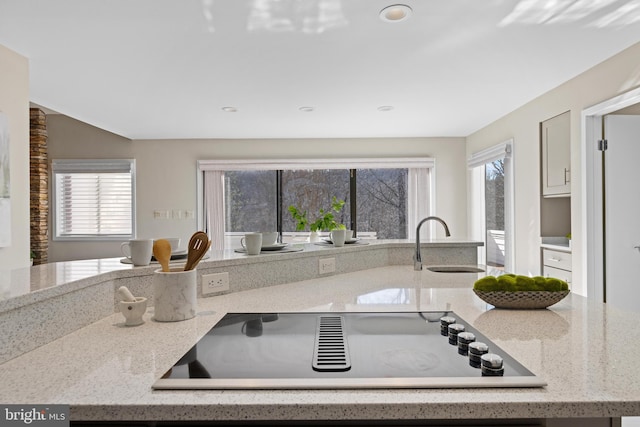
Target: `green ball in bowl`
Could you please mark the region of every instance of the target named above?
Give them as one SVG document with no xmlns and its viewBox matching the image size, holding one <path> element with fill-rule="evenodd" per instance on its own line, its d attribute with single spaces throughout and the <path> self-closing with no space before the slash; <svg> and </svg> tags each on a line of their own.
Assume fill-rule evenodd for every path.
<svg viewBox="0 0 640 427">
<path fill-rule="evenodd" d="M 474 284 L 474 289 L 480 291 L 488 292 L 497 291 L 515 292 L 520 291 L 544 291 L 557 292 L 569 290 L 567 282 L 556 278 L 547 278 L 540 276 L 531 277 L 522 275 L 508 274 L 498 276 L 487 276 L 477 280 Z"/>
</svg>

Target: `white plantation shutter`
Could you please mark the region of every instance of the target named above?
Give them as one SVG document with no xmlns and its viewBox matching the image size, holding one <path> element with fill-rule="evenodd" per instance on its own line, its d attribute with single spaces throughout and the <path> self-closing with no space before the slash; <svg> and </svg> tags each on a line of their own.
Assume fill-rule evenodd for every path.
<svg viewBox="0 0 640 427">
<path fill-rule="evenodd" d="M 135 160 L 53 160 L 54 228 L 54 238 L 58 240 L 75 239 L 117 239 L 135 237 L 135 209 L 134 198 Z"/>
</svg>

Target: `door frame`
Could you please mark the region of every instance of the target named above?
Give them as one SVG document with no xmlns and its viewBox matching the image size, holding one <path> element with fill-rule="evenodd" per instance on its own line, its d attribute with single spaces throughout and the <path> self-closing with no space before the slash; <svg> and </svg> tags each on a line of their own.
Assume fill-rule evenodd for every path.
<svg viewBox="0 0 640 427">
<path fill-rule="evenodd" d="M 603 224 L 603 187 L 602 182 L 603 176 L 601 156 L 596 155 L 597 151 L 596 146 L 598 140 L 602 139 L 603 129 L 602 120 L 603 116 L 629 106 L 640 103 L 640 87 L 632 90 L 583 110 L 581 116 L 581 172 L 582 177 L 581 194 L 582 235 L 585 243 L 582 253 L 582 277 L 586 279 L 587 285 L 587 296 L 601 303 L 604 299 L 604 247 Z"/>
</svg>

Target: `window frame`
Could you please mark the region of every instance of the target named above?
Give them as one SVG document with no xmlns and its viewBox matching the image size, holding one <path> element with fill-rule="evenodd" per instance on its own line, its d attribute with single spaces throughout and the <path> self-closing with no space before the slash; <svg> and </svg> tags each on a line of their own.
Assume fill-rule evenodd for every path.
<svg viewBox="0 0 640 427">
<path fill-rule="evenodd" d="M 206 230 L 207 226 L 205 216 L 205 172 L 210 171 L 222 172 L 232 170 L 262 170 L 315 169 L 363 169 L 404 168 L 418 170 L 424 169 L 428 170 L 428 200 L 415 200 L 419 194 L 417 188 L 418 181 L 422 176 L 409 177 L 408 206 L 409 211 L 408 224 L 408 239 L 415 239 L 415 225 L 420 218 L 432 215 L 435 210 L 435 171 L 436 163 L 434 158 L 428 157 L 405 157 L 403 158 L 351 158 L 329 159 L 261 159 L 215 160 L 198 160 L 196 181 L 197 193 L 197 204 L 196 219 L 199 229 Z M 433 228 L 424 227 L 421 234 L 433 235 Z M 224 247 L 217 247 L 214 249 L 224 249 Z"/>
<path fill-rule="evenodd" d="M 78 242 L 101 241 L 120 241 L 135 238 L 137 232 L 136 219 L 136 164 L 135 159 L 53 159 L 51 165 L 51 210 L 52 214 L 51 218 L 52 236 L 52 241 L 73 241 Z M 74 173 L 99 173 L 97 172 L 128 173 L 131 175 L 131 234 L 110 234 L 106 235 L 88 234 L 72 236 L 58 236 L 58 225 L 57 174 Z"/>
</svg>

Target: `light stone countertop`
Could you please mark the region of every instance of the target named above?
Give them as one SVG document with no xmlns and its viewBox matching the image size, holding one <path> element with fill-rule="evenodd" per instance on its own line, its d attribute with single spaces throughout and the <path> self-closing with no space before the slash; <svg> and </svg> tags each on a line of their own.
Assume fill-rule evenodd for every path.
<svg viewBox="0 0 640 427">
<path fill-rule="evenodd" d="M 117 278 L 151 275 L 160 266 L 156 261 L 145 267 L 138 267 L 123 262 L 123 257 L 116 258 L 92 259 L 57 262 L 10 270 L 0 270 L 0 313 L 71 292 L 96 283 Z M 198 268 L 251 264 L 272 261 L 277 254 L 277 259 L 296 259 L 322 254 L 326 255 L 384 249 L 413 249 L 416 243 L 399 239 L 376 240 L 362 240 L 364 244 L 348 245 L 338 248 L 310 243 L 296 243 L 291 245 L 303 250 L 299 252 L 278 253 L 249 256 L 230 249 L 209 252 L 201 262 Z M 482 242 L 453 238 L 427 240 L 420 243 L 424 249 L 449 247 L 453 248 L 458 247 L 465 248 L 483 246 Z M 184 265 L 185 260 L 171 261 L 177 265 Z M 406 258 L 407 264 L 411 260 L 410 256 Z"/>
<path fill-rule="evenodd" d="M 548 310 L 494 310 L 474 295 L 470 288 L 478 274 L 415 272 L 409 265 L 383 267 L 200 299 L 197 318 L 181 322 L 161 323 L 151 320 L 152 308 L 147 311 L 144 325 L 124 328 L 122 314 L 113 314 L 61 338 L 0 365 L 0 402 L 7 404 L 70 404 L 72 420 L 324 420 L 447 419 L 603 417 L 640 416 L 640 327 L 640 314 L 616 310 L 572 294 Z M 444 310 L 448 307 L 549 384 L 544 388 L 500 389 L 287 390 L 267 391 L 254 390 L 154 391 L 150 386 L 227 312 L 322 311 L 391 311 Z"/>
</svg>

